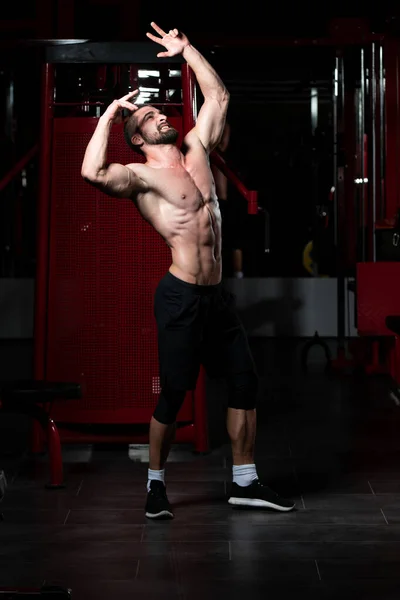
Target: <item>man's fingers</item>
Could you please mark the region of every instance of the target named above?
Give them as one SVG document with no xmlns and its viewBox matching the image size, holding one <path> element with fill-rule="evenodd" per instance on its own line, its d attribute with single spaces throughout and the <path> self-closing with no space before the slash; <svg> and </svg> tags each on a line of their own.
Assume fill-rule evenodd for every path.
<svg viewBox="0 0 400 600">
<path fill-rule="evenodd" d="M 130 92 L 121 98 L 121 100 L 126 100 L 130 98 L 139 93 L 139 89 L 137 89 L 135 90 Z"/>
<path fill-rule="evenodd" d="M 155 22 L 151 22 L 150 24 L 156 32 L 163 36 L 163 37 L 167 35 L 166 32 L 161 29 Z"/>
<path fill-rule="evenodd" d="M 126 108 L 132 112 L 135 110 L 139 109 L 138 108 L 136 105 L 126 101 L 121 100 L 120 99 L 119 104 L 122 108 Z"/>
<path fill-rule="evenodd" d="M 162 39 L 159 38 L 150 33 L 147 32 L 146 35 L 149 38 L 153 41 L 162 45 L 163 45 L 163 43 Z"/>
</svg>

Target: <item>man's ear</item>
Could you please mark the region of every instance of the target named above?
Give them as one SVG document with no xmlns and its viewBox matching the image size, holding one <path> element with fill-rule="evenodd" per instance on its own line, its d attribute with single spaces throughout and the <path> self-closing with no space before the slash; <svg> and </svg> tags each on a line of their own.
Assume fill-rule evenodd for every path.
<svg viewBox="0 0 400 600">
<path fill-rule="evenodd" d="M 139 146 L 143 145 L 144 142 L 140 134 L 137 133 L 133 135 L 131 139 L 132 144 Z"/>
</svg>

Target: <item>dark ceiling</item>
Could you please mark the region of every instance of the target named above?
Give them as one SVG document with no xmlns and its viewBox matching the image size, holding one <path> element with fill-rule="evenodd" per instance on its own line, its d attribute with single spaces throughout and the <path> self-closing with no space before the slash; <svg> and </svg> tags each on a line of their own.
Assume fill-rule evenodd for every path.
<svg viewBox="0 0 400 600">
<path fill-rule="evenodd" d="M 351 4 L 339 3 L 271 3 L 254 0 L 246 0 L 236 3 L 231 0 L 199 0 L 195 2 L 148 0 L 20 0 L 16 2 L 3 3 L 0 27 L 3 39 L 11 29 L 11 36 L 29 34 L 28 22 L 34 20 L 43 22 L 47 20 L 53 34 L 48 36 L 58 38 L 57 29 L 65 31 L 65 20 L 69 22 L 70 37 L 81 38 L 116 40 L 123 38 L 143 40 L 150 22 L 154 20 L 166 29 L 176 27 L 187 33 L 194 40 L 205 43 L 216 43 L 225 37 L 238 40 L 281 36 L 323 37 L 328 34 L 332 18 L 346 18 L 365 19 L 370 30 L 379 32 L 399 29 L 398 11 L 383 9 L 384 3 L 374 3 L 372 8 L 366 9 L 364 5 L 351 10 Z M 11 27 L 19 20 L 21 27 Z"/>
<path fill-rule="evenodd" d="M 311 87 L 318 87 L 319 102 L 330 102 L 332 75 L 334 64 L 334 46 L 319 45 L 302 47 L 301 41 L 325 39 L 332 35 L 339 39 L 343 36 L 356 38 L 363 34 L 393 34 L 400 37 L 400 19 L 394 12 L 384 11 L 379 3 L 370 10 L 352 11 L 348 8 L 340 9 L 337 4 L 330 6 L 309 3 L 294 7 L 285 3 L 269 3 L 253 0 L 244 0 L 236 5 L 226 0 L 203 0 L 174 3 L 154 0 L 21 0 L 17 3 L 7 3 L 3 10 L 2 18 L 17 23 L 19 19 L 22 26 L 9 29 L 0 44 L 6 61 L 11 59 L 6 45 L 20 38 L 34 37 L 26 22 L 32 22 L 39 17 L 39 6 L 52 6 L 54 10 L 50 25 L 54 28 L 49 38 L 57 38 L 57 30 L 70 31 L 70 37 L 95 41 L 148 41 L 145 34 L 150 30 L 150 21 L 154 20 L 165 29 L 176 27 L 185 32 L 189 38 L 206 56 L 220 74 L 230 91 L 233 102 L 239 108 L 251 104 L 255 107 L 283 103 L 309 103 Z M 278 45 L 283 39 L 292 40 L 286 46 Z M 69 29 L 65 27 L 64 17 L 70 20 Z M 293 42 L 294 37 L 301 43 L 298 47 Z"/>
</svg>

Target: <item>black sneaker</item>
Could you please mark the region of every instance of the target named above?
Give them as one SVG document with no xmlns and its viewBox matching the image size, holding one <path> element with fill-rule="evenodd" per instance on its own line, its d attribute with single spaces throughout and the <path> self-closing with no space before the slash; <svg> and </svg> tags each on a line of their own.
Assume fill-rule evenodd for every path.
<svg viewBox="0 0 400 600">
<path fill-rule="evenodd" d="M 263 508 L 269 508 L 281 511 L 290 511 L 295 507 L 295 503 L 290 500 L 282 498 L 276 493 L 266 486 L 261 484 L 257 478 L 249 486 L 240 486 L 234 482 L 232 483 L 230 496 L 228 502 L 229 504 L 237 506 L 245 506 Z"/>
<path fill-rule="evenodd" d="M 166 494 L 166 488 L 163 482 L 158 480 L 152 480 L 150 483 L 150 489 L 148 493 L 145 509 L 145 516 L 154 519 L 172 519 L 174 516 Z"/>
</svg>

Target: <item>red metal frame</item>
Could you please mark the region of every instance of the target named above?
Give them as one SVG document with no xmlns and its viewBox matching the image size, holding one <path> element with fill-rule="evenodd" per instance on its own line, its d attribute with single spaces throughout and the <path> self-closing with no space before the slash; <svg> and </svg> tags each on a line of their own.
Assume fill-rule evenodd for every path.
<svg viewBox="0 0 400 600">
<path fill-rule="evenodd" d="M 51 194 L 52 202 L 50 225 L 47 327 L 46 376 L 52 380 L 69 379 L 80 382 L 84 391 L 84 403 L 65 402 L 54 404 L 52 415 L 59 425 L 60 435 L 65 441 L 65 432 L 72 424 L 102 424 L 113 425 L 149 423 L 153 410 L 150 405 L 132 407 L 129 398 L 147 397 L 148 392 L 137 386 L 141 371 L 147 371 L 147 364 L 153 361 L 153 324 L 147 321 L 152 310 L 151 301 L 148 297 L 169 264 L 169 249 L 163 247 L 159 254 L 159 265 L 154 273 L 144 274 L 136 257 L 143 243 L 157 246 L 161 243 L 158 236 L 131 207 L 130 203 L 105 204 L 98 192 L 86 186 L 79 175 L 80 158 L 64 162 L 64 147 L 75 152 L 75 138 L 89 140 L 97 124 L 97 119 L 82 117 L 54 118 L 53 133 L 53 168 Z M 97 289 L 95 297 L 103 299 L 92 304 L 91 280 L 88 274 L 93 271 L 107 285 L 109 270 L 103 271 L 102 262 L 105 257 L 101 240 L 72 233 L 80 230 L 81 223 L 93 220 L 103 224 L 105 239 L 119 229 L 119 248 L 130 247 L 126 231 L 120 224 L 130 221 L 136 233 L 135 238 L 139 246 L 131 247 L 128 255 L 124 253 L 117 262 L 124 271 L 128 270 L 133 275 L 125 282 L 123 291 L 115 302 L 114 290 Z M 136 299 L 133 305 L 143 313 L 143 323 L 149 331 L 144 337 L 137 338 L 138 330 L 133 328 L 135 354 L 140 353 L 144 358 L 138 357 L 136 366 L 138 377 L 132 379 L 131 363 L 124 360 L 128 385 L 121 384 L 118 378 L 113 384 L 107 373 L 103 375 L 101 368 L 107 347 L 115 349 L 117 354 L 122 351 L 117 338 L 121 338 L 123 346 L 127 343 L 125 331 L 118 332 L 109 321 L 111 314 L 118 314 L 131 325 L 125 309 L 132 310 L 132 300 L 127 300 L 133 292 Z M 73 251 L 75 242 L 80 245 L 83 253 L 91 255 L 95 242 L 94 269 L 90 258 L 75 273 L 74 280 L 79 289 L 81 300 L 77 307 L 74 303 L 75 294 L 64 291 L 65 306 L 60 300 L 60 289 L 64 284 L 64 277 L 69 277 L 69 267 L 63 267 L 59 274 L 59 260 L 60 242 L 67 252 Z M 71 176 L 71 185 L 77 198 L 86 192 L 90 199 L 89 205 L 74 201 L 62 186 L 65 177 L 64 168 L 70 169 L 72 163 L 74 172 Z M 189 391 L 178 417 L 178 423 L 193 422 L 193 393 Z M 125 161 L 131 159 L 127 148 L 119 149 L 122 132 L 116 125 L 110 136 L 109 153 L 119 151 L 126 153 Z M 63 337 L 63 325 L 67 320 L 77 332 L 82 328 L 75 341 Z M 94 321 L 105 320 L 106 328 L 100 334 L 99 344 L 96 348 L 92 338 L 100 333 L 93 328 Z M 109 391 L 103 394 L 101 380 L 107 388 L 112 385 L 117 398 L 121 398 L 122 404 L 108 400 Z M 96 365 L 92 365 L 86 349 L 89 345 L 96 358 Z M 144 438 L 133 431 L 129 440 L 136 442 Z M 189 437 L 180 426 L 176 440 Z M 68 224 L 65 240 L 61 242 L 65 216 Z M 94 434 L 95 439 L 109 441 L 111 436 Z M 60 207 L 72 205 L 70 218 Z M 82 315 L 77 317 L 69 312 L 73 306 Z M 170 117 L 172 124 L 180 129 L 177 117 Z M 111 275 L 121 282 L 118 268 Z M 187 430 L 192 434 L 198 428 L 196 423 Z M 198 407 L 198 413 L 206 405 L 203 401 Z M 109 344 L 104 345 L 104 335 L 108 338 Z M 72 427 L 68 438 L 73 437 Z M 149 361 L 145 358 L 149 349 Z M 59 161 L 61 157 L 62 163 L 60 172 Z M 82 216 L 76 217 L 75 210 Z M 145 278 L 141 282 L 141 272 Z M 115 433 L 114 438 L 121 434 Z"/>
<path fill-rule="evenodd" d="M 37 379 L 49 378 L 49 350 L 47 332 L 52 307 L 49 303 L 49 279 L 53 260 L 49 248 L 49 235 L 53 227 L 50 223 L 50 201 L 52 194 L 50 186 L 53 145 L 54 93 L 54 65 L 46 64 L 43 71 L 42 96 L 42 135 L 40 151 L 40 179 L 41 183 L 38 213 L 38 251 L 37 280 L 35 306 L 35 347 L 34 374 Z M 175 438 L 176 442 L 192 442 L 198 452 L 205 452 L 208 448 L 207 420 L 205 389 L 205 374 L 202 368 L 195 393 L 189 392 L 187 397 L 192 399 L 193 413 L 189 415 L 188 406 L 180 412 L 181 419 Z M 79 418 L 74 416 L 72 403 L 68 408 L 64 402 L 52 407 L 53 423 L 58 422 L 58 427 L 62 442 L 91 441 L 113 441 L 148 442 L 148 435 L 136 434 L 89 434 L 83 431 L 79 432 L 67 425 L 74 424 L 93 423 L 94 415 L 90 410 L 78 410 Z M 194 124 L 194 116 L 191 110 L 195 104 L 195 84 L 193 74 L 185 64 L 182 72 L 183 102 L 183 120 L 185 131 Z M 54 433 L 57 429 L 55 426 L 48 439 L 51 463 L 56 471 L 60 469 L 60 440 L 55 437 Z M 33 423 L 31 450 L 37 452 L 44 450 L 44 437 L 40 427 Z M 105 422 L 110 424 L 126 422 L 129 412 L 122 409 L 112 409 Z M 136 414 L 138 422 L 149 422 L 150 416 L 148 409 L 137 409 Z M 53 483 L 57 483 L 57 478 L 53 478 Z M 96 120 L 92 119 L 94 129 Z"/>
</svg>

